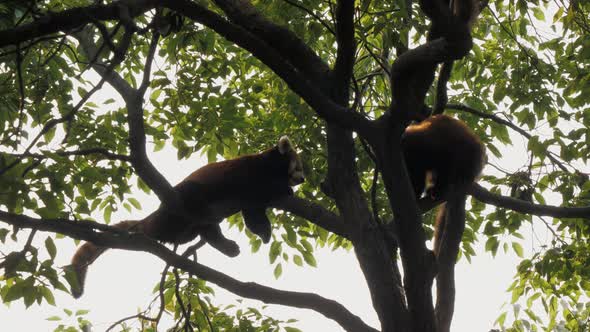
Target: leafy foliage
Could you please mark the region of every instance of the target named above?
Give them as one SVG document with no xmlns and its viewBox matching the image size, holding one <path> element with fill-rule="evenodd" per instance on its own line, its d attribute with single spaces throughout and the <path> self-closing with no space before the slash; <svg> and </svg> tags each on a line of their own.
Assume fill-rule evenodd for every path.
<svg viewBox="0 0 590 332">
<path fill-rule="evenodd" d="M 450 82 L 450 110 L 480 136 L 488 148 L 489 164 L 483 180 L 491 191 L 533 203 L 577 207 L 589 206 L 590 196 L 587 166 L 590 151 L 590 4 L 584 1 L 558 2 L 510 0 L 491 0 L 473 29 L 474 49 L 468 57 L 456 63 Z M 111 214 L 122 207 L 131 212 L 142 209 L 137 196 L 138 189 L 149 192 L 147 185 L 137 178 L 128 160 L 99 153 L 79 154 L 69 152 L 100 148 L 120 156 L 129 156 L 127 110 L 119 97 L 97 92 L 88 102 L 76 106 L 100 81 L 88 68 L 91 61 L 68 31 L 2 49 L 0 60 L 0 207 L 9 212 L 52 218 L 111 221 Z M 172 146 L 181 160 L 198 153 L 212 161 L 257 152 L 275 143 L 277 137 L 287 133 L 297 144 L 305 164 L 306 183 L 299 188 L 298 195 L 336 212 L 336 204 L 319 189 L 327 173 L 326 129 L 313 110 L 259 59 L 205 26 L 185 20 L 179 30 L 161 37 L 144 108 L 147 139 L 155 151 Z M 472 198 L 467 215 L 467 225 L 461 245 L 461 257 L 472 258 L 478 242 L 495 257 L 499 250 L 515 252 L 522 259 L 510 288 L 512 312 L 501 312 L 496 324 L 507 331 L 586 331 L 589 322 L 590 228 L 587 219 L 546 219 L 488 206 Z M 355 28 L 356 48 L 351 103 L 370 120 L 383 116 L 391 101 L 388 67 L 397 51 L 423 42 L 428 23 L 418 6 L 402 1 L 361 1 L 356 1 Z M 252 308 L 213 305 L 213 292 L 204 281 L 184 274 L 180 280 L 168 272 L 163 287 L 164 308 L 180 323 L 189 309 L 191 323 L 205 331 L 298 331 L 287 322 L 275 320 Z M 22 251 L 4 254 L 0 261 L 5 273 L 0 277 L 0 296 L 5 304 L 21 299 L 27 307 L 35 303 L 55 305 L 54 290 L 66 291 L 71 279 L 54 262 L 58 249 L 52 237 L 46 237 L 43 248 L 27 244 Z M 314 247 L 351 250 L 350 241 L 292 214 L 272 212 L 273 237 L 267 253 L 276 278 L 280 277 L 286 264 L 315 267 Z M 332 1 L 252 1 L 269 20 L 289 28 L 322 59 L 333 66 L 337 53 Z M 0 3 L 0 29 L 10 29 L 36 21 L 40 15 L 93 4 L 91 0 L 10 1 Z M 146 12 L 133 20 L 145 32 L 136 34 L 123 62 L 114 69 L 133 87 L 139 86 L 153 31 L 148 28 L 155 11 Z M 356 138 L 356 164 L 362 187 L 368 194 L 376 184 L 373 208 L 377 219 L 390 220 L 392 215 L 382 183 L 373 179 L 375 164 L 369 150 Z M 251 252 L 260 252 L 262 241 L 245 229 L 241 216 L 233 216 L 226 221 L 250 237 Z M 85 312 L 64 312 L 76 320 L 76 326 L 59 325 L 55 331 L 74 331 L 86 325 Z M 531 224 L 552 234 L 550 243 L 540 242 L 526 227 Z M 17 230 L 0 228 L 0 241 L 4 244 L 8 236 L 23 242 L 25 235 Z M 103 22 L 117 45 L 124 37 L 116 22 Z M 209 1 L 197 1 L 215 12 L 222 12 Z M 523 240 L 532 238 L 534 244 L 531 256 Z M 435 95 L 432 90 L 426 102 L 432 104 Z M 98 34 L 94 37 L 99 44 L 105 39 Z M 464 104 L 470 112 L 453 104 Z M 111 54 L 104 48 L 100 57 Z M 423 219 L 431 224 L 431 214 Z M 48 318 L 61 323 L 58 316 Z"/>
</svg>

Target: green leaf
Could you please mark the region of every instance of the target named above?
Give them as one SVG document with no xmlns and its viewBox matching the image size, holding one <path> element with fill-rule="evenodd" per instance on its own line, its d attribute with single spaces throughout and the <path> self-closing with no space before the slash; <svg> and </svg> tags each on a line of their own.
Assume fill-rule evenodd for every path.
<svg viewBox="0 0 590 332">
<path fill-rule="evenodd" d="M 137 210 L 141 210 L 141 205 L 137 199 L 130 197 L 132 198 L 128 198 L 128 200 Z"/>
<path fill-rule="evenodd" d="M 103 215 L 105 221 L 108 225 L 111 221 L 111 216 L 113 211 L 111 206 L 110 204 L 105 207 Z"/>
<path fill-rule="evenodd" d="M 25 282 L 25 281 L 20 280 L 22 281 L 17 281 L 10 287 L 9 287 L 7 292 L 4 296 L 3 299 L 5 303 L 11 302 L 20 298 L 24 296 L 24 290 L 27 286 Z"/>
<path fill-rule="evenodd" d="M 45 241 L 45 246 L 51 258 L 51 260 L 55 259 L 57 250 L 55 245 L 54 242 L 51 237 L 48 236 Z"/>
<path fill-rule="evenodd" d="M 313 255 L 314 254 L 312 254 L 308 252 L 303 252 L 302 254 L 304 259 L 307 264 L 313 267 L 316 267 L 317 265 L 317 263 Z"/>
<path fill-rule="evenodd" d="M 2 243 L 6 243 L 5 242 L 7 235 L 10 231 L 8 229 L 0 228 L 0 240 Z"/>
<path fill-rule="evenodd" d="M 88 314 L 91 311 L 87 310 L 78 310 L 75 312 L 75 316 L 80 316 Z"/>
<path fill-rule="evenodd" d="M 545 21 L 545 17 L 544 13 L 541 8 L 537 7 L 535 7 L 531 9 L 533 9 L 533 13 L 535 17 L 536 18 L 541 21 Z"/>
<path fill-rule="evenodd" d="M 496 323 L 501 327 L 503 327 L 505 323 L 506 315 L 507 317 L 507 312 L 503 312 L 496 320 L 495 323 Z"/>
<path fill-rule="evenodd" d="M 305 239 L 301 239 L 300 243 L 303 245 L 306 250 L 307 251 L 311 253 L 312 251 L 313 253 L 313 248 L 311 244 L 306 240 Z"/>
<path fill-rule="evenodd" d="M 522 246 L 518 243 L 516 242 L 512 242 L 512 247 L 515 252 L 519 257 L 524 258 L 523 250 Z"/>
<path fill-rule="evenodd" d="M 53 306 L 55 306 L 55 299 L 53 294 L 49 288 L 45 287 L 40 287 L 42 296 L 44 297 L 47 302 L 48 303 Z"/>
<path fill-rule="evenodd" d="M 288 332 L 302 332 L 301 330 L 293 327 L 284 327 L 285 331 Z"/>
<path fill-rule="evenodd" d="M 499 244 L 497 237 L 491 237 L 486 241 L 485 246 L 485 250 L 491 252 L 495 256 L 496 253 L 498 248 Z"/>
<path fill-rule="evenodd" d="M 277 279 L 281 276 L 282 272 L 282 264 L 280 263 L 276 265 L 273 273 L 275 278 L 276 279 Z"/>
<path fill-rule="evenodd" d="M 262 242 L 260 239 L 257 239 L 252 242 L 252 252 L 254 253 L 258 252 L 261 246 Z"/>
<path fill-rule="evenodd" d="M 303 261 L 301 257 L 302 256 L 296 255 L 294 255 L 293 258 L 293 262 L 298 266 L 303 266 Z"/>
<path fill-rule="evenodd" d="M 57 316 L 51 316 L 45 319 L 48 321 L 60 321 L 61 319 L 61 317 Z"/>
<path fill-rule="evenodd" d="M 276 241 L 272 243 L 269 252 L 269 259 L 271 264 L 273 264 L 282 251 L 281 242 L 278 242 Z"/>
</svg>

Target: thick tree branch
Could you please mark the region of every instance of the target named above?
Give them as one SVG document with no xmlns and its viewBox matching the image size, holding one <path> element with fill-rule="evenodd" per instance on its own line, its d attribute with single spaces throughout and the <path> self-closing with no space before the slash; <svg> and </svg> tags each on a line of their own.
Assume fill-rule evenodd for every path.
<svg viewBox="0 0 590 332">
<path fill-rule="evenodd" d="M 336 83 L 348 85 L 353 74 L 353 69 L 355 57 L 356 46 L 354 24 L 354 0 L 339 0 L 336 9 L 336 36 L 338 47 L 335 65 L 333 72 L 333 78 Z"/>
<path fill-rule="evenodd" d="M 61 12 L 49 13 L 31 23 L 21 25 L 17 27 L 0 31 L 0 48 L 9 45 L 14 45 L 24 41 L 28 41 L 40 37 L 49 35 L 61 31 L 69 31 L 83 26 L 94 21 L 119 20 L 129 17 L 135 17 L 153 8 L 160 1 L 154 0 L 128 0 L 124 1 L 119 1 L 105 5 L 94 5 L 69 9 Z"/>
<path fill-rule="evenodd" d="M 448 102 L 447 88 L 447 84 L 451 76 L 453 67 L 453 61 L 444 62 L 439 73 L 436 89 L 436 97 L 434 106 L 431 115 L 443 114 Z"/>
<path fill-rule="evenodd" d="M 0 47 L 42 36 L 58 31 L 69 30 L 97 20 L 127 20 L 153 8 L 158 5 L 174 10 L 212 29 L 228 40 L 249 51 L 272 70 L 288 84 L 293 91 L 299 95 L 324 119 L 337 123 L 343 127 L 357 131 L 362 136 L 369 137 L 372 133 L 371 122 L 361 115 L 335 103 L 320 90 L 312 80 L 304 75 L 305 71 L 300 68 L 301 64 L 286 63 L 283 59 L 285 54 L 293 54 L 292 44 L 283 42 L 289 38 L 282 39 L 275 29 L 283 29 L 280 33 L 289 34 L 292 33 L 269 22 L 262 31 L 255 31 L 263 35 L 264 39 L 241 26 L 230 22 L 213 12 L 190 0 L 125 0 L 106 5 L 98 5 L 67 10 L 57 14 L 49 14 L 35 22 L 17 28 L 0 31 Z M 252 23 L 245 19 L 250 17 L 238 11 L 238 7 L 234 7 L 233 16 L 245 26 Z M 293 56 L 298 61 L 309 60 L 311 56 L 299 56 Z M 326 66 L 315 62 L 312 66 L 317 70 Z M 119 85 L 116 78 L 111 78 L 115 88 Z M 228 7 L 233 3 L 228 0 L 223 1 Z M 321 70 L 323 72 L 327 72 L 326 68 Z M 301 45 L 301 40 L 296 42 Z M 4 36 L 10 36 L 4 40 Z"/>
<path fill-rule="evenodd" d="M 247 30 L 226 20 L 215 13 L 187 0 L 179 0 L 175 1 L 165 0 L 164 3 L 194 20 L 212 29 L 228 40 L 249 51 L 288 84 L 292 91 L 296 93 L 306 101 L 317 113 L 321 117 L 330 122 L 335 123 L 344 128 L 356 131 L 359 135 L 370 138 L 373 134 L 373 124 L 361 114 L 350 111 L 350 109 L 335 102 L 313 83 L 289 63 L 283 61 L 282 55 L 276 50 Z"/>
<path fill-rule="evenodd" d="M 424 99 L 428 90 L 432 84 L 436 67 L 439 63 L 460 59 L 466 55 L 471 50 L 472 42 L 470 38 L 463 40 L 449 40 L 445 38 L 438 38 L 406 52 L 396 59 L 391 70 L 391 81 L 394 101 L 398 104 L 398 109 L 408 114 L 413 114 L 421 109 L 424 103 Z"/>
<path fill-rule="evenodd" d="M 287 28 L 278 25 L 270 21 L 266 18 L 247 0 L 215 0 L 215 2 L 233 22 L 252 33 L 273 48 L 280 54 L 282 58 L 290 62 L 297 70 L 302 72 L 307 79 L 314 80 L 323 80 L 329 69 L 328 65 L 306 44 Z M 315 84 L 322 84 L 319 81 Z"/>
<path fill-rule="evenodd" d="M 313 310 L 337 322 L 347 331 L 364 331 L 377 332 L 373 328 L 367 325 L 357 316 L 353 314 L 337 302 L 311 293 L 293 292 L 280 290 L 250 282 L 242 282 L 220 272 L 176 254 L 161 244 L 141 234 L 122 233 L 116 234 L 97 232 L 86 223 L 77 222 L 65 219 L 39 219 L 0 211 L 0 221 L 21 228 L 27 228 L 63 234 L 74 238 L 92 242 L 100 246 L 138 251 L 145 251 L 160 258 L 171 266 L 181 269 L 213 283 L 237 295 L 265 302 Z"/>
<path fill-rule="evenodd" d="M 548 216 L 556 218 L 577 218 L 590 219 L 590 207 L 562 207 L 546 205 L 535 204 L 525 201 L 492 193 L 476 183 L 470 188 L 469 192 L 473 197 L 482 202 L 515 211 L 520 213 L 541 216 Z"/>
<path fill-rule="evenodd" d="M 179 200 L 172 186 L 157 170 L 147 156 L 143 112 L 143 96 L 148 85 L 143 83 L 149 81 L 145 76 L 149 77 L 149 73 L 157 44 L 152 40 L 146 62 L 145 69 L 148 73 L 144 73 L 144 76 L 140 89 L 135 89 L 118 74 L 114 70 L 106 71 L 99 59 L 91 67 L 105 80 L 114 87 L 124 100 L 127 107 L 127 117 L 129 128 L 129 143 L 131 154 L 131 163 L 139 176 L 156 194 L 162 203 L 168 206 L 183 210 L 178 205 Z M 92 36 L 92 29 L 87 28 L 76 34 L 76 36 L 88 58 L 95 58 L 99 48 L 94 44 Z M 131 41 L 132 31 L 126 28 L 125 33 L 120 44 L 126 49 Z M 123 56 L 119 51 L 119 56 Z M 157 41 L 157 37 L 153 38 Z"/>
<path fill-rule="evenodd" d="M 407 322 L 407 314 L 398 270 L 393 257 L 393 251 L 373 218 L 364 192 L 360 184 L 356 162 L 356 154 L 352 132 L 346 130 L 334 123 L 329 122 L 327 128 L 328 160 L 328 172 L 327 183 L 345 224 L 350 229 L 356 255 L 368 285 L 373 305 L 380 320 L 382 331 L 395 331 L 403 327 Z M 331 97 L 341 105 L 347 105 L 349 98 L 349 87 L 347 82 L 337 82 L 332 82 Z M 370 136 L 369 141 L 374 141 L 374 137 Z M 371 135 L 375 135 L 376 131 L 372 131 Z"/>
<path fill-rule="evenodd" d="M 407 321 L 413 323 L 412 327 L 414 331 L 431 331 L 433 327 L 434 311 L 432 304 L 432 294 L 431 289 L 434 273 L 434 260 L 432 254 L 425 245 L 426 236 L 422 227 L 421 218 L 403 158 L 400 141 L 401 133 L 388 133 L 389 141 L 378 149 L 378 157 L 380 161 L 380 167 L 388 198 L 395 216 L 394 222 L 391 226 L 397 235 L 401 259 L 404 270 L 404 286 L 409 313 Z M 397 125 L 394 130 L 400 130 L 404 127 Z"/>
<path fill-rule="evenodd" d="M 383 141 L 371 143 L 377 152 L 383 177 L 390 204 L 394 212 L 400 250 L 404 271 L 404 285 L 413 331 L 435 331 L 434 314 L 431 288 L 434 275 L 434 257 L 425 245 L 425 237 L 418 208 L 405 166 L 400 141 L 403 131 L 409 120 L 421 117 L 426 95 L 432 84 L 436 67 L 441 63 L 462 58 L 471 50 L 472 42 L 467 23 L 462 24 L 452 16 L 448 2 L 433 0 L 419 0 L 421 9 L 432 21 L 427 42 L 417 48 L 404 52 L 393 63 L 390 74 L 392 90 L 392 104 L 387 114 L 379 121 L 382 125 Z"/>
<path fill-rule="evenodd" d="M 293 196 L 289 196 L 273 201 L 270 206 L 276 208 L 289 212 L 305 219 L 337 235 L 350 239 L 351 237 L 350 231 L 339 216 L 331 212 L 319 205 L 307 200 Z"/>
<path fill-rule="evenodd" d="M 437 283 L 436 317 L 437 321 L 437 332 L 449 332 L 454 311 L 455 299 L 455 283 L 454 272 L 461 241 L 465 226 L 465 202 L 466 196 L 464 193 L 451 196 L 444 209 L 438 212 L 445 214 L 438 217 L 444 218 L 441 225 L 437 225 L 438 229 L 436 230 L 439 234 L 435 235 L 435 251 L 437 254 L 438 272 L 436 277 Z"/>
<path fill-rule="evenodd" d="M 306 219 L 315 224 L 341 236 L 352 239 L 359 235 L 350 235 L 350 231 L 342 218 L 336 215 L 320 206 L 308 201 L 295 197 L 288 197 L 272 202 L 271 206 L 287 211 Z M 376 289 L 383 289 L 383 283 L 376 282 L 377 278 L 371 276 L 379 276 L 386 279 L 392 270 L 397 272 L 392 276 L 400 276 L 394 261 L 384 262 L 375 260 L 375 252 L 366 248 L 367 244 L 356 243 L 355 248 L 361 267 L 364 271 L 370 285 L 377 284 Z M 389 315 L 389 318 L 379 318 L 385 321 L 383 325 L 389 327 L 388 321 L 392 321 L 396 314 L 399 319 L 405 316 L 405 309 L 402 305 L 398 303 L 398 308 L 395 307 L 393 302 L 384 302 L 378 307 L 382 308 L 383 315 Z M 393 294 L 379 294 L 376 290 L 374 296 L 380 296 L 385 299 L 403 299 L 403 291 L 400 286 L 402 281 L 395 277 L 389 282 L 393 282 L 397 287 L 386 284 L 386 287 L 393 288 L 396 292 Z M 393 252 L 388 251 L 385 246 L 381 248 L 385 254 L 381 256 L 388 258 L 392 256 Z M 371 228 L 371 235 L 379 234 L 376 228 Z M 374 245 L 382 241 L 369 242 Z M 364 237 L 368 242 L 368 235 Z M 379 299 L 373 300 L 379 302 Z"/>
</svg>

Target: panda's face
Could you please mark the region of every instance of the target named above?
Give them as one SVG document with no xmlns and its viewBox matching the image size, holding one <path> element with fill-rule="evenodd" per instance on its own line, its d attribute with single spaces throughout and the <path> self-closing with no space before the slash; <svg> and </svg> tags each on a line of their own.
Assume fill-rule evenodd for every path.
<svg viewBox="0 0 590 332">
<path fill-rule="evenodd" d="M 305 178 L 303 170 L 303 165 L 301 159 L 293 147 L 288 137 L 286 136 L 282 136 L 279 141 L 278 146 L 280 153 L 287 156 L 289 160 L 288 171 L 288 186 L 295 186 L 300 184 L 304 182 Z"/>
</svg>

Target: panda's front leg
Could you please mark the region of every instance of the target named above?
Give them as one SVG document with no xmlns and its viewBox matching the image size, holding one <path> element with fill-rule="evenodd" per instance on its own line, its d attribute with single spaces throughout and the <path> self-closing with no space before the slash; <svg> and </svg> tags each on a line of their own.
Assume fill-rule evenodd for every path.
<svg viewBox="0 0 590 332">
<path fill-rule="evenodd" d="M 257 235 L 261 238 L 264 243 L 268 243 L 270 239 L 272 227 L 269 219 L 266 214 L 265 207 L 258 207 L 254 208 L 242 209 L 242 215 L 245 223 L 248 229 L 253 233 Z"/>
<path fill-rule="evenodd" d="M 213 224 L 211 225 L 203 226 L 202 231 L 201 229 L 200 234 L 207 242 L 209 244 L 216 249 L 227 256 L 232 257 L 236 257 L 240 252 L 239 246 L 232 240 L 226 238 L 223 234 L 220 228 L 219 224 Z"/>
</svg>

